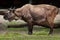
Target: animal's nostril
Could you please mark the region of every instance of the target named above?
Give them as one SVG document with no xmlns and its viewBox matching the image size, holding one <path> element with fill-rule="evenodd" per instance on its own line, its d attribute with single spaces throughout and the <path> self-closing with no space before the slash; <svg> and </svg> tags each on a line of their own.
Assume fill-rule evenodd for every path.
<svg viewBox="0 0 60 40">
<path fill-rule="evenodd" d="M 5 19 L 5 15 L 3 18 Z"/>
<path fill-rule="evenodd" d="M 7 20 L 7 17 L 4 16 L 3 18 L 6 20 Z"/>
</svg>

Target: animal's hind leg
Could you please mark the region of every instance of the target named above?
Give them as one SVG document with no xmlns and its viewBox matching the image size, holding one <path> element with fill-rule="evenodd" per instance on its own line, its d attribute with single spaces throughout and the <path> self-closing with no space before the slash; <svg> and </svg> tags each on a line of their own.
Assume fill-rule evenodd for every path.
<svg viewBox="0 0 60 40">
<path fill-rule="evenodd" d="M 49 35 L 50 34 L 54 33 L 53 32 L 54 24 L 54 18 L 56 17 L 50 17 L 49 19 L 48 17 L 48 22 L 50 29 Z"/>
<path fill-rule="evenodd" d="M 55 19 L 50 18 L 46 21 L 48 21 L 48 24 L 50 29 L 49 34 L 52 34 L 53 32 L 54 22 L 53 24 L 54 20 Z"/>
<path fill-rule="evenodd" d="M 54 25 L 52 22 L 50 25 L 50 30 L 49 34 L 52 34 L 53 33 L 53 29 Z"/>
</svg>

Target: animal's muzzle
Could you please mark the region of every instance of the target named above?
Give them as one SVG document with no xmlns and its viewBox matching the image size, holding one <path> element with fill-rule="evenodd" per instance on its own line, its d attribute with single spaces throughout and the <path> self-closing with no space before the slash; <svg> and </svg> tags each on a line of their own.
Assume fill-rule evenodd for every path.
<svg viewBox="0 0 60 40">
<path fill-rule="evenodd" d="M 3 18 L 6 20 L 8 20 L 8 18 L 4 16 Z"/>
</svg>

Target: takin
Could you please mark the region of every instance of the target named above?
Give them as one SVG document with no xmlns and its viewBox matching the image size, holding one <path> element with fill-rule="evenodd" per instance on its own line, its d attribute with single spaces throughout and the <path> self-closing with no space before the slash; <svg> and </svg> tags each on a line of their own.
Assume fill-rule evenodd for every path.
<svg viewBox="0 0 60 40">
<path fill-rule="evenodd" d="M 52 34 L 53 33 L 54 21 L 55 18 L 58 13 L 59 10 L 56 6 L 45 4 L 34 5 L 30 4 L 26 4 L 20 8 L 12 9 L 14 10 L 10 9 L 10 12 L 5 14 L 7 15 L 4 16 L 4 19 L 9 20 L 13 19 L 14 17 L 18 17 L 18 19 L 25 20 L 23 21 L 27 22 L 28 26 L 28 34 L 32 34 L 34 24 L 35 25 L 46 26 L 47 25 L 50 29 L 49 34 Z"/>
</svg>

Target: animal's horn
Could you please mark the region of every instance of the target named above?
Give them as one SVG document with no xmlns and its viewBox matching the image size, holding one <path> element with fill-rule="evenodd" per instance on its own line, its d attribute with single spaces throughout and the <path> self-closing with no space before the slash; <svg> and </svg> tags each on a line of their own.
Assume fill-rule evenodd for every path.
<svg viewBox="0 0 60 40">
<path fill-rule="evenodd" d="M 12 8 L 15 9 L 15 6 Z"/>
</svg>

